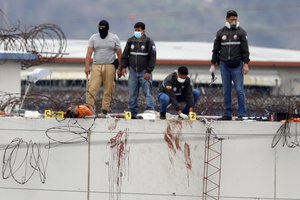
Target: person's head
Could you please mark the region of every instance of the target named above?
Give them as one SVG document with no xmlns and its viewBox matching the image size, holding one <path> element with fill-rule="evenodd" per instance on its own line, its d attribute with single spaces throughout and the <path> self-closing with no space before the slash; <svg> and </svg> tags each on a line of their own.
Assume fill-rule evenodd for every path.
<svg viewBox="0 0 300 200">
<path fill-rule="evenodd" d="M 239 24 L 238 20 L 238 16 L 237 12 L 233 10 L 229 10 L 228 12 L 227 10 L 226 17 L 226 21 L 225 26 L 230 29 L 234 29 L 238 28 Z"/>
<path fill-rule="evenodd" d="M 66 112 L 66 118 L 78 118 L 78 110 L 76 106 L 72 106 L 68 108 Z"/>
<path fill-rule="evenodd" d="M 145 33 L 145 24 L 142 22 L 137 22 L 134 26 L 134 36 L 137 38 L 141 38 Z"/>
<path fill-rule="evenodd" d="M 108 34 L 109 27 L 109 23 L 105 20 L 101 20 L 98 25 L 98 30 L 101 38 L 104 39 Z"/>
<path fill-rule="evenodd" d="M 188 68 L 185 66 L 180 66 L 177 70 L 177 81 L 181 83 L 185 82 L 185 81 L 188 76 L 189 72 L 188 73 Z"/>
</svg>

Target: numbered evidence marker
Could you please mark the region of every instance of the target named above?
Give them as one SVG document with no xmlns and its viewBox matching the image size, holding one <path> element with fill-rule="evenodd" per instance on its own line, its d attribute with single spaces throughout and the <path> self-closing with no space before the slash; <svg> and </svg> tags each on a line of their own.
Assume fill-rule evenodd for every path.
<svg viewBox="0 0 300 200">
<path fill-rule="evenodd" d="M 51 110 L 45 110 L 44 113 L 44 117 L 47 118 L 51 118 L 52 114 L 51 116 Z"/>
<path fill-rule="evenodd" d="M 126 120 L 130 120 L 131 118 L 131 112 L 125 112 L 125 118 Z"/>
<path fill-rule="evenodd" d="M 196 120 L 197 116 L 196 117 L 196 113 L 192 112 L 189 112 L 189 119 L 192 120 Z"/>
<path fill-rule="evenodd" d="M 59 111 L 45 110 L 44 113 L 45 118 L 64 118 L 64 111 Z"/>
</svg>

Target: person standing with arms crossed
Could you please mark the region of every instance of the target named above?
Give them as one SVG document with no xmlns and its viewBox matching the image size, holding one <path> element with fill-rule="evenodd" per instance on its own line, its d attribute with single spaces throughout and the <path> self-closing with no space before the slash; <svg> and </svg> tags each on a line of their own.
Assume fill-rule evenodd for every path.
<svg viewBox="0 0 300 200">
<path fill-rule="evenodd" d="M 86 97 L 86 104 L 87 104 L 95 108 L 95 102 L 98 91 L 101 85 L 103 84 L 104 90 L 102 101 L 102 112 L 105 116 L 110 109 L 110 104 L 112 99 L 112 95 L 114 90 L 115 84 L 114 82 L 116 73 L 116 69 L 113 63 L 116 59 L 116 53 L 118 58 L 119 63 L 121 63 L 122 51 L 119 38 L 116 34 L 109 32 L 109 23 L 105 20 L 101 20 L 98 25 L 98 29 L 99 33 L 93 34 L 90 38 L 88 42 L 88 46 L 85 61 L 85 71 L 87 78 L 91 74 L 90 80 L 87 80 L 88 84 L 88 89 Z M 90 67 L 92 60 L 93 62 L 92 68 Z M 93 59 L 91 58 L 93 54 Z"/>
<path fill-rule="evenodd" d="M 232 120 L 232 98 L 231 94 L 232 90 L 232 82 L 234 86 L 237 93 L 238 101 L 238 120 L 243 120 L 243 118 L 246 114 L 246 101 L 244 89 L 244 74 L 247 74 L 249 71 L 249 67 L 248 65 L 250 61 L 249 56 L 250 55 L 249 50 L 247 37 L 247 33 L 244 29 L 240 27 L 238 20 L 238 16 L 237 12 L 233 10 L 229 10 L 226 15 L 226 19 L 225 26 L 218 31 L 215 38 L 214 42 L 212 58 L 211 63 L 211 67 L 209 71 L 212 73 L 215 71 L 215 66 L 219 64 L 220 68 L 223 87 L 224 100 L 224 104 L 225 108 L 224 114 L 221 120 Z"/>
</svg>

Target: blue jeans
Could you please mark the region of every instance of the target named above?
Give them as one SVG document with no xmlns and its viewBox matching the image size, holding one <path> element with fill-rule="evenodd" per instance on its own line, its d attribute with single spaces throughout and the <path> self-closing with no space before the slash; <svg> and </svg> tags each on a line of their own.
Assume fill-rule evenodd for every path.
<svg viewBox="0 0 300 200">
<path fill-rule="evenodd" d="M 161 91 L 158 95 L 159 108 L 159 112 L 166 112 L 167 108 L 167 107 L 170 103 L 170 98 L 166 93 L 162 92 Z M 198 103 L 200 99 L 201 92 L 199 90 L 193 89 L 194 104 Z M 178 102 L 185 102 L 185 96 L 183 95 L 180 95 L 176 96 Z M 189 113 L 189 107 L 186 105 L 184 109 L 183 108 L 182 113 L 187 114 Z"/>
<path fill-rule="evenodd" d="M 146 71 L 137 72 L 132 69 L 131 68 L 129 75 L 128 83 L 129 89 L 129 109 L 133 116 L 137 115 L 138 109 L 138 100 L 139 90 L 141 86 L 146 99 L 146 102 L 147 110 L 154 110 L 154 100 L 152 94 L 152 75 L 149 81 L 144 79 L 144 75 Z"/>
<path fill-rule="evenodd" d="M 225 109 L 224 116 L 232 116 L 232 94 L 231 96 L 232 90 L 232 81 L 235 88 L 237 94 L 238 100 L 238 116 L 245 116 L 246 114 L 246 104 L 245 100 L 244 83 L 244 76 L 242 71 L 243 69 L 243 63 L 241 62 L 239 66 L 235 68 L 231 68 L 227 66 L 224 62 L 220 61 L 220 68 L 223 86 L 224 102 Z"/>
</svg>

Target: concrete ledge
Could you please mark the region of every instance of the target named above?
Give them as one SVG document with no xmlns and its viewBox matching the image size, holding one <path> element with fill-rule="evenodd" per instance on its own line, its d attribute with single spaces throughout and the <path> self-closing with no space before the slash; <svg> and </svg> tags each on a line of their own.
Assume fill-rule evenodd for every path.
<svg viewBox="0 0 300 200">
<path fill-rule="evenodd" d="M 146 200 L 154 199 L 163 200 L 193 200 L 202 199 L 204 160 L 206 126 L 202 121 L 156 120 L 92 119 L 68 119 L 64 120 L 48 119 L 29 119 L 17 117 L 0 117 L 0 155 L 4 155 L 0 166 L 4 175 L 8 179 L 0 178 L 0 193 L 8 199 L 13 199 L 48 200 L 79 200 L 86 199 L 88 178 L 90 173 L 90 194 L 91 200 L 101 199 Z M 221 193 L 221 199 L 275 199 L 299 199 L 300 194 L 298 181 L 300 177 L 299 171 L 300 159 L 300 148 L 289 148 L 281 146 L 281 141 L 273 150 L 271 146 L 272 140 L 278 129 L 282 124 L 278 122 L 234 121 L 216 121 L 211 123 L 213 130 L 217 136 L 222 138 Z M 296 123 L 292 123 L 290 130 L 293 131 L 297 129 Z M 21 185 L 14 180 L 29 181 Z M 87 135 L 90 131 L 90 152 Z"/>
</svg>

